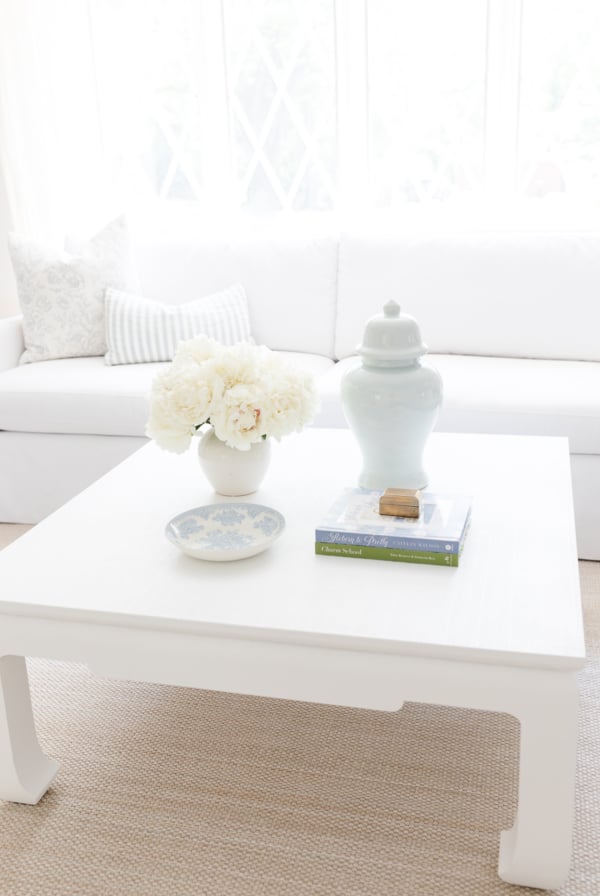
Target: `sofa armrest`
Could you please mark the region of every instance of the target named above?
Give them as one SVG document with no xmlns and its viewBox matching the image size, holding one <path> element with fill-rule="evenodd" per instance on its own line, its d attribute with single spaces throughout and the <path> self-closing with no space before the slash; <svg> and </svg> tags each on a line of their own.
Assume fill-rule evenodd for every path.
<svg viewBox="0 0 600 896">
<path fill-rule="evenodd" d="M 17 366 L 20 358 L 24 350 L 24 341 L 22 325 L 22 317 L 19 315 L 0 319 L 0 371 L 6 370 Z"/>
</svg>

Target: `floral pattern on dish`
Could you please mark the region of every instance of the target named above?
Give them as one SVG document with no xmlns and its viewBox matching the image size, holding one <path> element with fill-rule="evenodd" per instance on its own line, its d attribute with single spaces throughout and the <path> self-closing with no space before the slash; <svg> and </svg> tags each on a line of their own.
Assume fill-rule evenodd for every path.
<svg viewBox="0 0 600 896">
<path fill-rule="evenodd" d="M 197 559 L 224 561 L 243 559 L 259 553 L 271 545 L 285 529 L 285 520 L 279 512 L 266 506 L 239 502 L 235 503 L 219 503 L 191 509 L 173 518 L 168 524 L 165 531 L 166 537 L 184 553 Z"/>
</svg>

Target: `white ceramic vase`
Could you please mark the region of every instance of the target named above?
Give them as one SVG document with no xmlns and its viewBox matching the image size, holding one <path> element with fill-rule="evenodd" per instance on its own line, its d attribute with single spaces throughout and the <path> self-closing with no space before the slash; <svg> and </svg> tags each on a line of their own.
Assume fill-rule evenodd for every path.
<svg viewBox="0 0 600 896">
<path fill-rule="evenodd" d="M 362 488 L 381 490 L 391 487 L 414 489 L 424 488 L 428 483 L 428 476 L 423 464 L 424 447 L 436 420 L 442 401 L 442 382 L 438 371 L 422 362 L 421 357 L 427 350 L 415 319 L 403 313 L 396 302 L 388 301 L 382 313 L 367 320 L 362 345 L 357 349 L 361 359 L 344 376 L 341 385 L 341 396 L 344 413 L 361 449 L 363 464 L 357 483 Z"/>
<path fill-rule="evenodd" d="M 253 443 L 247 451 L 230 447 L 217 438 L 212 427 L 202 435 L 198 445 L 198 455 L 201 467 L 208 480 L 218 494 L 226 496 L 241 496 L 253 493 L 258 489 L 267 471 L 270 460 L 271 447 L 268 439 Z"/>
</svg>

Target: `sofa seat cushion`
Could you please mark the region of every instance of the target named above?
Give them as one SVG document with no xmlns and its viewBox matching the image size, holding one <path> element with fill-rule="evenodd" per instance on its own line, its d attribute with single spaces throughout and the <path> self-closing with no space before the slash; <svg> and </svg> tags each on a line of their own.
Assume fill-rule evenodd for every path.
<svg viewBox="0 0 600 896">
<path fill-rule="evenodd" d="M 569 438 L 570 450 L 572 454 L 600 454 L 600 363 L 592 362 L 532 360 L 434 354 L 425 357 L 426 362 L 437 368 L 443 379 L 444 398 L 436 429 L 443 431 L 565 436 Z M 345 421 L 339 401 L 340 377 L 358 360 L 354 357 L 342 360 L 321 379 L 322 402 L 321 417 L 330 417 L 330 425 L 344 426 Z"/>
<path fill-rule="evenodd" d="M 23 432 L 132 436 L 143 436 L 149 410 L 149 395 L 154 377 L 167 364 L 153 363 L 118 366 L 106 366 L 102 357 L 63 359 L 20 366 L 0 374 L 0 430 Z M 319 355 L 291 352 L 279 352 L 282 356 L 318 377 L 334 365 L 330 359 Z"/>
</svg>

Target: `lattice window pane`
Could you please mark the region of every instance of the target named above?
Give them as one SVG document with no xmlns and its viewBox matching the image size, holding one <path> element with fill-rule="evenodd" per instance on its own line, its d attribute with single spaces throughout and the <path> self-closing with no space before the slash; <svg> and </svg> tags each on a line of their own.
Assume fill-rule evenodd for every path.
<svg viewBox="0 0 600 896">
<path fill-rule="evenodd" d="M 370 143 L 372 193 L 376 204 L 387 206 L 409 201 L 450 198 L 457 194 L 481 188 L 483 172 L 486 21 L 486 4 L 480 0 L 456 0 L 445 4 L 435 0 L 368 0 L 368 42 Z"/>
<path fill-rule="evenodd" d="M 200 75 L 195 61 L 198 56 L 198 28 L 196 4 L 191 0 L 89 0 L 100 106 L 106 151 L 121 196 L 130 198 L 157 197 L 169 199 L 199 199 L 202 192 L 202 146 L 205 136 L 198 99 L 200 84 Z"/>
<path fill-rule="evenodd" d="M 600 56 L 598 42 L 600 31 L 600 6 L 597 0 L 524 0 L 523 11 L 520 116 L 519 129 L 519 188 L 528 196 L 540 196 L 564 191 L 588 199 L 600 200 Z"/>
<path fill-rule="evenodd" d="M 234 165 L 239 181 L 239 202 L 242 207 L 255 211 L 286 209 L 324 209 L 333 207 L 336 150 L 334 0 L 304 0 L 282 3 L 277 0 L 224 0 L 228 84 L 231 108 Z"/>
</svg>

